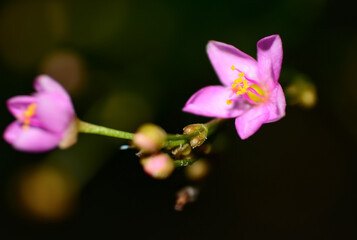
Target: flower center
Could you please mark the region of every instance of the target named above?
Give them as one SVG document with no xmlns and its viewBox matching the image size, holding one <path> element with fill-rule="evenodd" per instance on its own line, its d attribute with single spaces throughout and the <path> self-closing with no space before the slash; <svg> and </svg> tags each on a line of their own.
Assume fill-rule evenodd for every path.
<svg viewBox="0 0 357 240">
<path fill-rule="evenodd" d="M 36 105 L 36 103 L 33 103 L 29 105 L 26 111 L 23 112 L 23 120 L 22 118 L 24 125 L 21 127 L 25 130 L 27 130 L 29 128 L 31 121 L 31 119 L 35 113 Z"/>
<path fill-rule="evenodd" d="M 232 85 L 232 92 L 234 93 L 227 101 L 228 105 L 232 104 L 233 101 L 237 101 L 241 98 L 233 98 L 234 94 L 236 94 L 237 96 L 241 96 L 247 100 L 251 103 L 255 104 L 264 101 L 265 95 L 265 93 L 259 85 L 258 83 L 245 77 L 245 73 L 239 70 L 233 65 L 232 65 L 231 69 L 235 71 L 238 71 L 238 78 L 234 80 L 234 82 Z"/>
</svg>

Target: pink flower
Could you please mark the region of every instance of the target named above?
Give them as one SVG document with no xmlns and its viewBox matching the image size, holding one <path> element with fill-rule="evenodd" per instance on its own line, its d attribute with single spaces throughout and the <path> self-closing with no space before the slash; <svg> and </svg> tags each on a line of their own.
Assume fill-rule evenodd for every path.
<svg viewBox="0 0 357 240">
<path fill-rule="evenodd" d="M 236 118 L 235 124 L 238 134 L 242 139 L 246 139 L 255 133 L 264 123 L 275 122 L 285 116 L 285 109 L 286 105 L 284 93 L 278 81 L 280 73 L 283 55 L 282 43 L 279 35 L 273 35 L 261 39 L 257 44 L 257 51 L 258 61 L 230 45 L 223 43 L 214 41 L 210 41 L 207 46 L 207 52 L 210 60 L 223 86 L 208 86 L 201 89 L 192 96 L 182 110 L 188 112 L 195 114 L 209 117 L 228 118 Z"/>
<path fill-rule="evenodd" d="M 3 135 L 5 140 L 18 150 L 30 152 L 41 152 L 50 150 L 61 144 L 61 142 L 65 137 L 67 132 L 71 127 L 76 118 L 75 112 L 69 95 L 62 86 L 50 77 L 46 75 L 40 75 L 35 80 L 34 87 L 37 92 L 29 96 L 17 96 L 10 98 L 7 102 L 7 106 L 9 110 L 17 120 L 10 124 L 6 129 Z"/>
</svg>

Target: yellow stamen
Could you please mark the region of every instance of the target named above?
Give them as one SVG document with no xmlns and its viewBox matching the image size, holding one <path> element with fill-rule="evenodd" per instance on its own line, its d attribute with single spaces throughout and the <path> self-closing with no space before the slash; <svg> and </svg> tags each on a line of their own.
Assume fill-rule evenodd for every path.
<svg viewBox="0 0 357 240">
<path fill-rule="evenodd" d="M 240 78 L 234 80 L 235 83 L 242 83 L 243 82 L 243 78 L 240 77 Z"/>
<path fill-rule="evenodd" d="M 29 126 L 31 121 L 31 117 L 35 114 L 36 104 L 37 103 L 33 103 L 29 105 L 27 109 L 23 114 L 24 119 L 23 120 L 24 125 L 22 127 L 23 130 L 25 130 L 29 129 Z"/>
<path fill-rule="evenodd" d="M 241 95 L 247 92 L 248 91 L 244 88 L 240 88 L 239 90 L 238 88 L 237 95 Z"/>
<path fill-rule="evenodd" d="M 239 72 L 238 74 L 239 78 L 235 79 L 233 84 L 232 85 L 232 91 L 238 95 L 239 96 L 245 94 L 244 98 L 248 98 L 254 102 L 258 103 L 264 101 L 266 97 L 265 93 L 260 86 L 259 86 L 255 84 L 249 85 L 248 81 L 245 77 L 245 73 L 243 72 Z M 231 69 L 239 71 L 239 70 L 234 67 L 234 65 L 232 65 Z M 232 104 L 232 100 L 227 100 L 228 105 Z"/>
<path fill-rule="evenodd" d="M 249 86 L 247 80 L 244 80 L 243 83 L 243 88 L 245 89 L 249 88 Z"/>
<path fill-rule="evenodd" d="M 234 84 L 232 84 L 232 89 L 237 95 L 241 95 L 247 92 L 247 89 L 250 87 L 247 80 L 242 78 L 241 76 L 240 78 L 236 79 Z M 239 85 L 238 86 L 238 87 L 235 86 Z M 243 82 L 243 86 L 242 84 Z"/>
<path fill-rule="evenodd" d="M 36 106 L 36 103 L 31 103 L 33 104 L 30 104 L 25 112 L 23 113 L 24 117 L 32 117 L 34 115 Z"/>
</svg>

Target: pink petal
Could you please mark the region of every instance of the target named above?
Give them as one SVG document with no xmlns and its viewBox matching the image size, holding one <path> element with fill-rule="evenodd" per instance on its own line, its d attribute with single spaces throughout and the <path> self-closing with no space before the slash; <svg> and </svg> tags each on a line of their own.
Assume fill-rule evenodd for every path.
<svg viewBox="0 0 357 240">
<path fill-rule="evenodd" d="M 52 78 L 50 76 L 46 75 L 42 74 L 44 75 L 40 75 L 35 79 L 34 83 L 34 87 L 36 91 L 41 92 L 51 92 L 56 93 L 63 96 L 63 97 L 71 99 L 70 98 L 70 97 L 66 90 L 56 81 Z"/>
<path fill-rule="evenodd" d="M 73 106 L 71 102 L 68 98 L 64 98 L 63 96 L 52 92 L 46 93 L 40 93 L 36 95 L 38 101 L 36 109 L 36 114 L 43 127 L 48 130 L 58 133 L 63 134 L 67 129 L 72 120 L 75 118 L 75 114 Z"/>
<path fill-rule="evenodd" d="M 233 64 L 236 68 L 245 73 L 247 78 L 254 80 L 258 80 L 258 68 L 257 61 L 248 55 L 244 53 L 232 46 L 221 42 L 214 41 L 210 41 L 207 46 L 207 52 L 210 60 L 222 84 L 226 86 L 230 86 L 234 80 L 238 78 L 238 72 L 231 69 Z"/>
<path fill-rule="evenodd" d="M 263 106 L 256 106 L 251 109 L 240 116 L 236 118 L 235 123 L 237 131 L 239 135 L 243 140 L 249 137 L 255 133 L 269 118 L 269 114 L 268 109 L 267 109 Z"/>
<path fill-rule="evenodd" d="M 271 94 L 270 101 L 271 102 L 267 104 L 266 108 L 268 109 L 269 113 L 269 119 L 267 120 L 267 124 L 269 122 L 274 122 L 279 120 L 283 117 L 285 116 L 286 101 L 285 98 L 283 90 L 279 83 L 277 84 L 275 88 L 273 90 Z"/>
<path fill-rule="evenodd" d="M 3 134 L 3 137 L 9 144 L 13 144 L 21 133 L 21 127 L 17 127 L 22 125 L 21 124 L 19 121 L 15 121 L 8 125 Z"/>
<path fill-rule="evenodd" d="M 28 129 L 24 130 L 21 123 L 15 121 L 8 126 L 5 131 L 3 135 L 4 139 L 9 143 L 16 149 L 21 151 L 32 152 L 42 152 L 50 150 L 56 147 L 59 143 L 61 139 L 58 135 L 51 133 L 39 128 L 33 127 L 29 127 Z"/>
<path fill-rule="evenodd" d="M 262 83 L 267 83 L 272 86 L 278 81 L 280 74 L 283 56 L 282 42 L 279 35 L 271 35 L 260 40 L 257 44 L 257 53 L 259 73 L 259 77 Z"/>
<path fill-rule="evenodd" d="M 36 98 L 32 96 L 16 96 L 7 100 L 7 105 L 8 109 L 12 114 L 13 116 L 17 118 L 21 116 L 27 109 L 30 104 L 35 103 L 36 103 Z"/>
<path fill-rule="evenodd" d="M 247 109 L 248 105 L 242 101 L 234 102 L 228 106 L 227 101 L 229 99 L 232 92 L 230 88 L 219 86 L 209 86 L 201 89 L 192 96 L 188 101 L 184 107 L 183 111 L 191 113 L 208 117 L 232 118 L 238 116 Z"/>
</svg>

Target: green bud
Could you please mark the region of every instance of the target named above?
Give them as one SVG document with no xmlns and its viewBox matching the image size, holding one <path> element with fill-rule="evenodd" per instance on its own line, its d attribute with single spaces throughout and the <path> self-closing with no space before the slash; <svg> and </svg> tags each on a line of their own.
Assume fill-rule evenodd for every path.
<svg viewBox="0 0 357 240">
<path fill-rule="evenodd" d="M 137 131 L 133 139 L 133 144 L 138 148 L 144 152 L 152 153 L 156 152 L 162 148 L 166 140 L 166 132 L 160 127 L 156 125 L 149 123 L 142 125 Z"/>
<path fill-rule="evenodd" d="M 206 160 L 202 159 L 199 159 L 191 165 L 187 166 L 185 169 L 185 173 L 187 178 L 194 181 L 197 180 L 199 180 L 205 177 L 207 174 L 209 170 L 209 164 Z"/>
<path fill-rule="evenodd" d="M 186 156 L 190 154 L 192 149 L 191 150 L 191 146 L 189 144 L 185 144 L 181 146 L 179 146 L 177 147 L 172 150 L 172 153 L 175 157 Z"/>
<path fill-rule="evenodd" d="M 192 148 L 195 148 L 203 144 L 207 138 L 208 131 L 207 127 L 203 124 L 193 124 L 186 126 L 183 130 L 183 134 L 185 135 L 189 135 L 193 134 L 194 135 L 190 140 L 190 144 Z"/>
<path fill-rule="evenodd" d="M 317 93 L 315 85 L 306 77 L 301 75 L 298 75 L 293 79 L 291 83 L 285 90 L 288 103 L 292 105 L 297 104 L 304 108 L 311 108 L 315 106 L 317 102 Z"/>
</svg>

